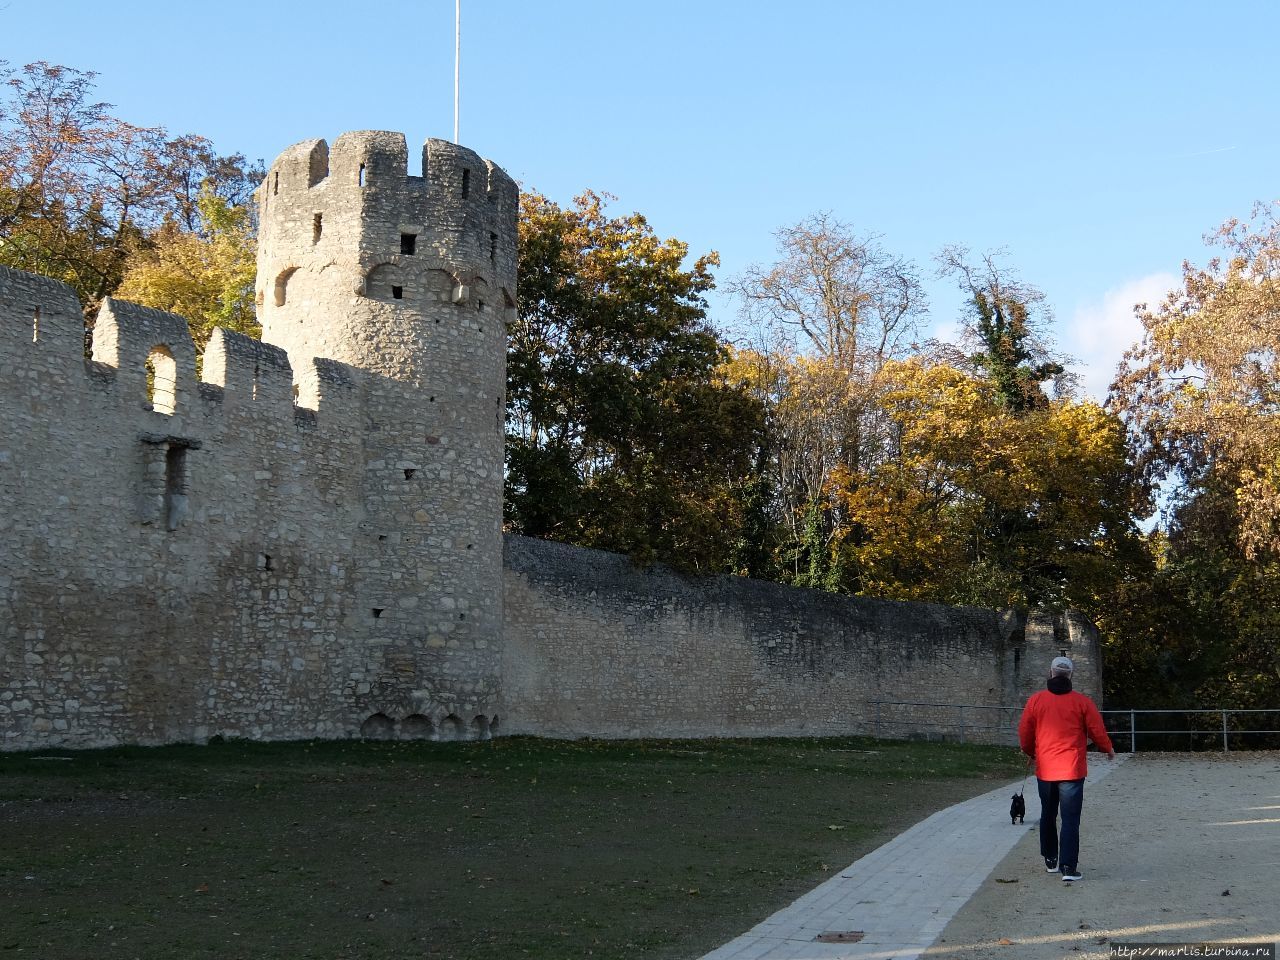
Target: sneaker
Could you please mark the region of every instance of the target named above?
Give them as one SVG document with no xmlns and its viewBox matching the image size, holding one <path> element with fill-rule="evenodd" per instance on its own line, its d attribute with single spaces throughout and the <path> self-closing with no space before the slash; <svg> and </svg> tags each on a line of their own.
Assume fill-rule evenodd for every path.
<svg viewBox="0 0 1280 960">
<path fill-rule="evenodd" d="M 1064 867 L 1062 870 L 1062 880 L 1065 882 L 1073 882 L 1083 879 L 1082 874 L 1077 868 L 1068 868 Z"/>
<path fill-rule="evenodd" d="M 1058 863 L 1056 858 L 1045 857 L 1044 861 L 1046 872 L 1052 874 L 1060 872 Z"/>
</svg>

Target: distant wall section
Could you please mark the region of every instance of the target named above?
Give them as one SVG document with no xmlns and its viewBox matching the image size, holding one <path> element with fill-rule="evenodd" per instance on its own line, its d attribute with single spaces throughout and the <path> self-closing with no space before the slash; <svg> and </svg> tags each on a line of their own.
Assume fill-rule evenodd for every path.
<svg viewBox="0 0 1280 960">
<path fill-rule="evenodd" d="M 851 598 L 734 577 L 690 579 L 662 568 L 636 570 L 626 557 L 509 535 L 505 544 L 504 713 L 507 732 L 551 736 L 660 737 L 875 734 L 1009 742 L 1024 697 L 1042 687 L 1049 660 L 1065 648 L 1080 666 L 1077 688 L 1096 695 L 1096 631 L 1078 616 L 1026 618 L 1013 612 Z M 959 728 L 955 709 L 873 706 L 873 701 L 982 704 L 992 711 L 970 711 L 966 729 Z"/>
</svg>

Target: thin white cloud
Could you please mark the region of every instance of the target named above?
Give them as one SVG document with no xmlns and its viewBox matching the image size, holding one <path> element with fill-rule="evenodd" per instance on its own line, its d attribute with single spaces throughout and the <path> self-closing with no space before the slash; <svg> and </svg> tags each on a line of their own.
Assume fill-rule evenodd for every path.
<svg viewBox="0 0 1280 960">
<path fill-rule="evenodd" d="M 1099 303 L 1086 304 L 1077 308 L 1071 320 L 1062 331 L 1062 348 L 1078 360 L 1075 370 L 1080 376 L 1082 390 L 1098 401 L 1103 401 L 1124 352 L 1141 339 L 1142 326 L 1134 314 L 1135 304 L 1146 303 L 1153 307 L 1162 301 L 1167 293 L 1178 285 L 1179 277 L 1169 273 L 1155 273 L 1126 283 L 1105 293 Z"/>
</svg>

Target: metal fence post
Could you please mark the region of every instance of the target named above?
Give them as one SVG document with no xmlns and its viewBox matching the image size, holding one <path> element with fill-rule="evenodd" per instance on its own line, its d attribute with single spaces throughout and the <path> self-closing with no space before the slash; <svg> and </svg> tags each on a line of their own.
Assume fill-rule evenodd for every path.
<svg viewBox="0 0 1280 960">
<path fill-rule="evenodd" d="M 876 738 L 880 740 L 882 731 L 881 726 L 881 701 L 876 701 L 876 720 L 875 722 Z"/>
<path fill-rule="evenodd" d="M 1228 724 L 1227 715 L 1228 711 L 1223 709 L 1222 714 L 1223 752 L 1229 752 L 1228 737 Z"/>
<path fill-rule="evenodd" d="M 962 744 L 966 742 L 964 715 L 964 705 L 959 705 L 959 725 L 960 741 Z"/>
<path fill-rule="evenodd" d="M 1131 754 L 1136 754 L 1136 710 L 1131 707 L 1130 714 Z"/>
</svg>

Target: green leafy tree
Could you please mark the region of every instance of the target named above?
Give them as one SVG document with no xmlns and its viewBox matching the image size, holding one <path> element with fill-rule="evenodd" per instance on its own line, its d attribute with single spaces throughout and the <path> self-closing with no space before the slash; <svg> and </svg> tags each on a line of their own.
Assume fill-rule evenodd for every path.
<svg viewBox="0 0 1280 960">
<path fill-rule="evenodd" d="M 1000 403 L 1016 413 L 1044 407 L 1049 400 L 1043 384 L 1065 375 L 1065 367 L 1052 355 L 1044 331 L 1050 321 L 1043 292 L 1014 278 L 998 264 L 995 254 L 987 253 L 975 264 L 966 247 L 948 246 L 939 256 L 940 275 L 955 278 L 968 299 L 970 313 L 963 324 L 967 337 L 976 349 L 968 355 L 968 362 L 994 383 Z"/>
<path fill-rule="evenodd" d="M 745 390 L 721 373 L 724 349 L 706 320 L 704 295 L 712 286 L 716 254 L 706 254 L 687 266 L 688 247 L 676 239 L 660 240 L 640 214 L 611 217 L 602 196 L 587 191 L 565 208 L 536 193 L 522 194 L 519 227 L 519 308 L 509 333 L 506 521 L 510 529 L 529 535 L 630 553 L 642 561 L 660 560 L 696 570 L 724 570 L 734 565 L 732 547 L 741 528 L 752 455 L 760 440 L 761 412 Z"/>
</svg>

